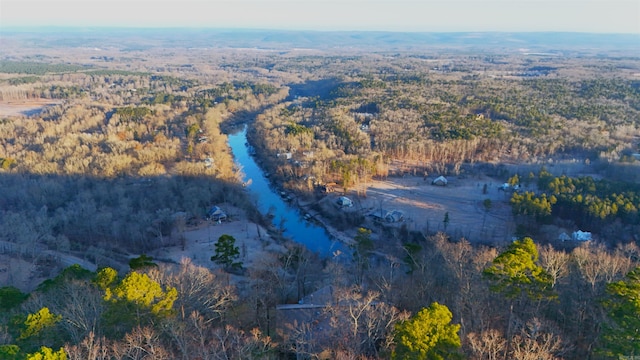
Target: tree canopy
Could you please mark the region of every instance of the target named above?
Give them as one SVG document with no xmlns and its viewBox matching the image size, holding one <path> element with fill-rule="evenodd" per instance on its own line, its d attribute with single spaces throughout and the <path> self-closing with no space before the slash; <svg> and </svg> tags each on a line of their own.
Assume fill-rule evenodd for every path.
<svg viewBox="0 0 640 360">
<path fill-rule="evenodd" d="M 148 309 L 155 315 L 163 314 L 171 311 L 174 302 L 177 298 L 177 289 L 168 286 L 164 291 L 161 285 L 157 282 L 153 280 L 146 274 L 135 272 L 131 272 L 112 290 L 111 294 L 106 294 L 105 299 L 115 301 L 122 300 L 127 301 Z"/>
<path fill-rule="evenodd" d="M 53 326 L 54 324 L 63 318 L 59 315 L 52 314 L 47 307 L 44 307 L 35 313 L 28 315 L 23 325 L 23 329 L 20 334 L 19 340 L 26 339 L 30 337 L 35 336 L 42 332 L 45 329 Z"/>
<path fill-rule="evenodd" d="M 47 347 L 41 347 L 40 351 L 33 353 L 27 355 L 26 360 L 67 360 L 68 358 L 66 353 L 64 349 L 60 348 L 57 352 L 52 349 Z"/>
<path fill-rule="evenodd" d="M 606 288 L 609 298 L 604 301 L 604 305 L 612 322 L 606 326 L 602 336 L 603 340 L 603 350 L 607 355 L 614 356 L 627 356 L 640 355 L 640 267 L 637 267 L 627 274 L 625 279 L 608 284 Z"/>
<path fill-rule="evenodd" d="M 28 298 L 28 294 L 24 294 L 18 289 L 9 285 L 8 287 L 0 287 L 0 308 L 4 311 L 8 310 L 18 305 Z"/>
<path fill-rule="evenodd" d="M 485 269 L 483 273 L 485 277 L 492 281 L 491 290 L 503 293 L 508 298 L 515 298 L 524 293 L 530 298 L 535 299 L 540 299 L 554 297 L 551 288 L 552 283 L 550 275 L 539 264 L 539 256 L 537 248 L 533 240 L 528 237 L 526 237 L 521 240 L 517 240 L 511 243 L 505 251 L 501 253 L 493 260 L 492 265 Z"/>
<path fill-rule="evenodd" d="M 397 346 L 393 354 L 393 359 L 439 360 L 459 358 L 458 350 L 462 344 L 458 332 L 461 325 L 451 324 L 452 314 L 447 306 L 434 302 L 428 308 L 424 308 L 411 318 L 396 325 L 396 331 L 395 338 Z"/>
<path fill-rule="evenodd" d="M 217 263 L 223 265 L 227 269 L 238 269 L 242 267 L 242 263 L 235 260 L 239 258 L 240 253 L 239 249 L 235 244 L 235 239 L 232 235 L 224 234 L 219 237 L 219 238 L 215 245 L 215 255 L 211 257 L 211 260 Z"/>
<path fill-rule="evenodd" d="M 153 262 L 153 257 L 149 256 L 145 254 L 141 254 L 139 257 L 133 258 L 129 261 L 129 266 L 131 270 L 135 270 L 142 269 L 149 267 L 157 267 L 157 264 Z"/>
</svg>

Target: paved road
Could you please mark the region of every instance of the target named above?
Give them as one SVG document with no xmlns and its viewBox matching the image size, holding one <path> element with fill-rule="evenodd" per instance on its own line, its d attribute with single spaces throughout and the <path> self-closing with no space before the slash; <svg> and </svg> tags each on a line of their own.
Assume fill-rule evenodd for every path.
<svg viewBox="0 0 640 360">
<path fill-rule="evenodd" d="M 98 266 L 86 260 L 70 255 L 50 250 L 45 250 L 41 254 L 49 255 L 55 258 L 60 262 L 63 267 L 68 267 L 77 264 L 86 269 L 92 271 L 96 271 Z"/>
</svg>

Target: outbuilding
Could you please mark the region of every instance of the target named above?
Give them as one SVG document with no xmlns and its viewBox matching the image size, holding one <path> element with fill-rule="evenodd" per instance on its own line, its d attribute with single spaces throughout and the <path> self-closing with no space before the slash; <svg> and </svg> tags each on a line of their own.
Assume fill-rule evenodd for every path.
<svg viewBox="0 0 640 360">
<path fill-rule="evenodd" d="M 438 177 L 432 181 L 432 185 L 446 186 L 448 184 L 448 180 L 443 176 L 440 176 Z"/>
<path fill-rule="evenodd" d="M 353 205 L 353 204 L 352 200 L 345 196 L 340 196 L 337 201 L 337 205 L 341 207 L 341 208 L 348 207 L 352 207 Z"/>
<path fill-rule="evenodd" d="M 209 211 L 206 217 L 210 220 L 217 221 L 219 222 L 227 219 L 227 215 L 221 208 L 217 206 L 213 206 Z"/>
</svg>

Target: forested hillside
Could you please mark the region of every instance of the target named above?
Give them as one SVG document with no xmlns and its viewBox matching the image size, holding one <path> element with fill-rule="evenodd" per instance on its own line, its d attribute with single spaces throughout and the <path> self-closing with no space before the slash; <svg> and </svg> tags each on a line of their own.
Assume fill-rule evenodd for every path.
<svg viewBox="0 0 640 360">
<path fill-rule="evenodd" d="M 380 158 L 404 160 L 422 169 L 442 173 L 458 173 L 463 164 L 483 162 L 537 162 L 544 164 L 550 158 L 577 158 L 583 161 L 636 161 L 632 154 L 638 152 L 638 127 L 640 95 L 640 83 L 632 77 L 621 78 L 619 72 L 601 67 L 596 71 L 576 61 L 543 59 L 513 59 L 506 65 L 494 57 L 443 59 L 435 57 L 428 62 L 408 56 L 390 58 L 377 67 L 346 71 L 344 75 L 335 81 L 335 87 L 323 97 L 304 97 L 270 110 L 256 126 L 257 138 L 278 139 L 264 145 L 271 153 L 295 150 L 323 153 L 322 145 L 332 152 L 328 159 L 348 162 L 352 159 L 361 158 L 373 164 L 379 173 L 386 169 Z M 320 173 L 326 172 L 328 162 L 321 162 Z M 585 76 L 579 66 L 589 69 L 591 76 Z"/>
</svg>

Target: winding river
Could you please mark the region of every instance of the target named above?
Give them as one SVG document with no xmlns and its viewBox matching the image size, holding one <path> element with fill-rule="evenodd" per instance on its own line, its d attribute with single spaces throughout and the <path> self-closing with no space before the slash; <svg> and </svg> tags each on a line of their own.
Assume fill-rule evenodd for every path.
<svg viewBox="0 0 640 360">
<path fill-rule="evenodd" d="M 244 181 L 252 194 L 257 198 L 258 209 L 263 213 L 272 212 L 274 225 L 279 226 L 283 223 L 285 228 L 284 235 L 298 243 L 305 245 L 308 249 L 319 254 L 324 257 L 330 257 L 337 249 L 345 254 L 345 246 L 341 243 L 332 239 L 324 228 L 305 220 L 299 210 L 287 204 L 282 198 L 270 185 L 268 180 L 249 152 L 247 145 L 246 126 L 240 131 L 228 135 L 228 142 L 236 161 L 242 168 L 244 175 Z"/>
</svg>

